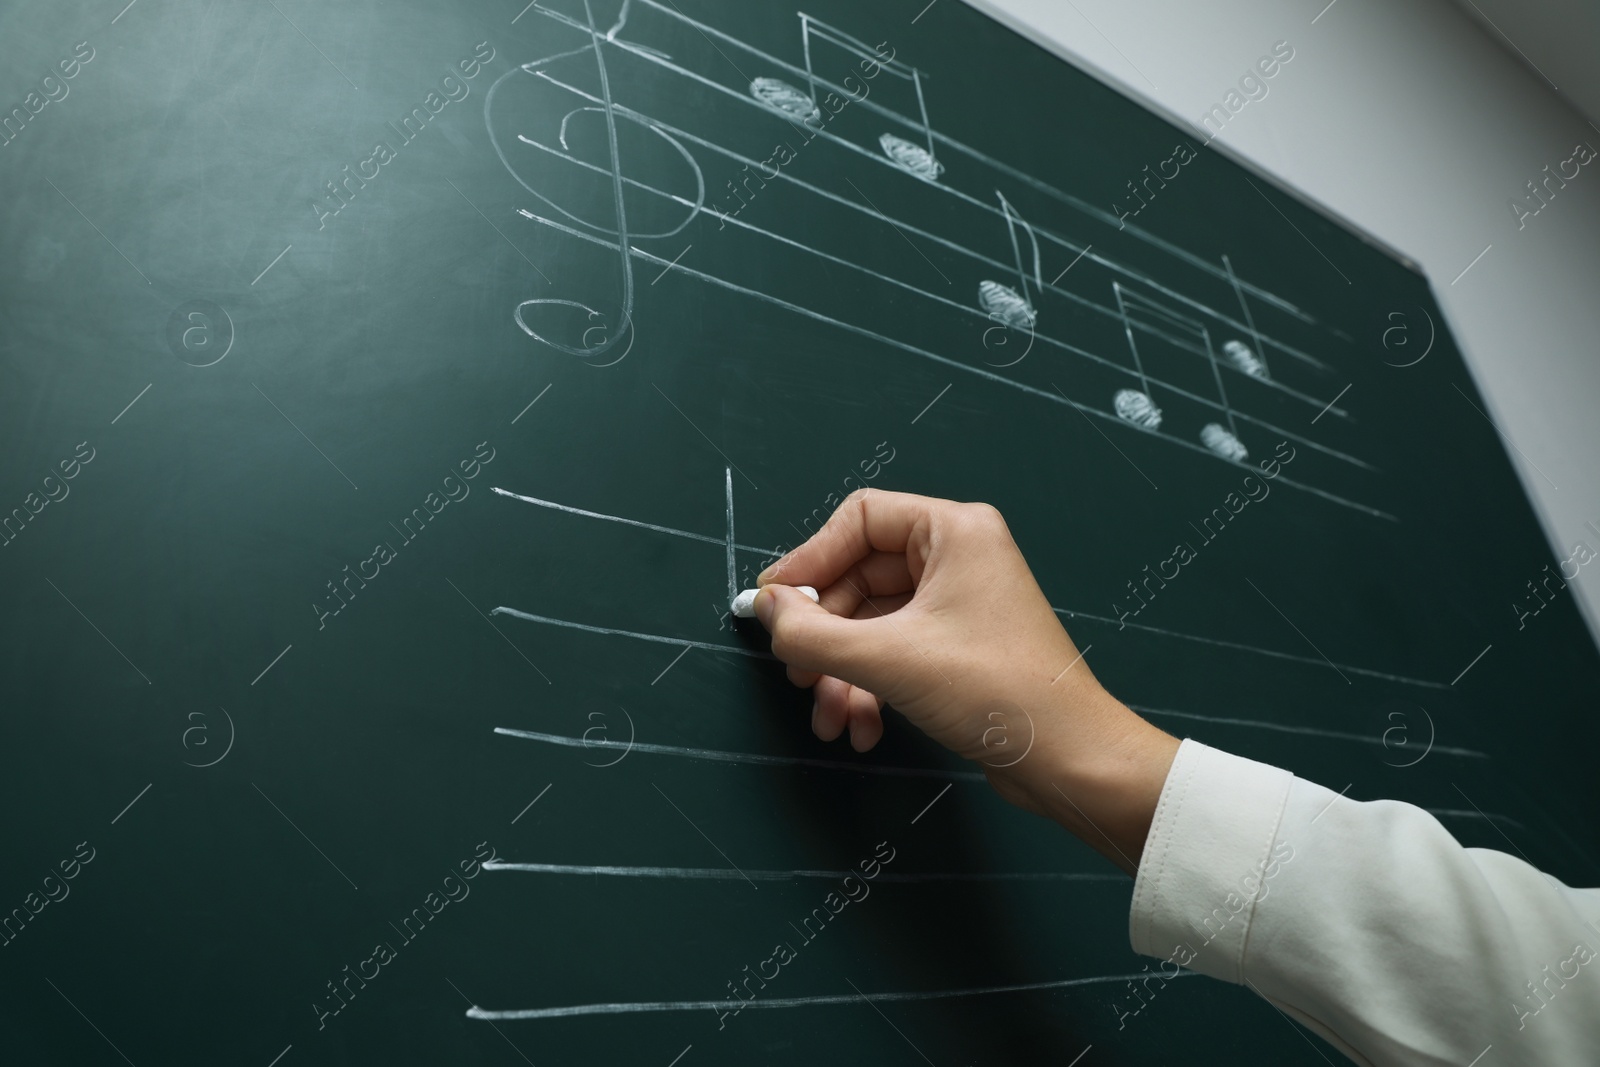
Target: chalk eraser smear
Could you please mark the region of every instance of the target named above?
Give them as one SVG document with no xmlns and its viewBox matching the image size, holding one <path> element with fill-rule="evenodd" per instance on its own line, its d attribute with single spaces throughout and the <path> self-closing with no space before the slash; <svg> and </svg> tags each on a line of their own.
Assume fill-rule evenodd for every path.
<svg viewBox="0 0 1600 1067">
<path fill-rule="evenodd" d="M 746 589 L 738 594 L 732 602 L 731 609 L 736 618 L 753 618 L 755 614 L 753 608 L 754 600 L 759 590 L 755 589 Z M 814 602 L 820 602 L 819 592 L 814 588 L 809 586 L 794 587 L 807 596 Z"/>
</svg>

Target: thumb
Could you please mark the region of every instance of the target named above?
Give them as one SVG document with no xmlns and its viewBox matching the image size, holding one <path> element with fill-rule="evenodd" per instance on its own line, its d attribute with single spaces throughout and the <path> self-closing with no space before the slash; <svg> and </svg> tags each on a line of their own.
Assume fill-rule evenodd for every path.
<svg viewBox="0 0 1600 1067">
<path fill-rule="evenodd" d="M 769 583 L 759 591 L 752 606 L 756 616 L 771 635 L 773 654 L 791 667 L 836 677 L 859 686 L 871 686 L 876 676 L 881 674 L 879 648 L 882 641 L 878 620 L 851 620 L 833 614 L 793 587 Z"/>
</svg>

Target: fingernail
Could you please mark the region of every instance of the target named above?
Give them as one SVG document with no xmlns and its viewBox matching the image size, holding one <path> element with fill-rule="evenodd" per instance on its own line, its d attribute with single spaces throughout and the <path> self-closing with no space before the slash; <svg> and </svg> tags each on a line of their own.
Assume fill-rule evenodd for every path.
<svg viewBox="0 0 1600 1067">
<path fill-rule="evenodd" d="M 762 625 L 770 630 L 772 618 L 775 608 L 775 594 L 768 588 L 762 588 L 755 597 L 752 607 L 758 620 Z"/>
</svg>

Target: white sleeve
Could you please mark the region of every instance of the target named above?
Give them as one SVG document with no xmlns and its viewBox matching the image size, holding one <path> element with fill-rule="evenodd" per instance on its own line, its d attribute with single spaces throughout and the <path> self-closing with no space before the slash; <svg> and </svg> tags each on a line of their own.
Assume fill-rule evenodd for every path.
<svg viewBox="0 0 1600 1067">
<path fill-rule="evenodd" d="M 1463 847 L 1425 810 L 1396 801 L 1356 802 L 1276 768 L 1184 740 L 1166 780 L 1139 867 L 1129 916 L 1133 950 L 1233 983 L 1245 984 L 1362 1064 L 1492 1066 L 1600 1063 L 1600 889 L 1572 889 L 1511 855 Z"/>
</svg>

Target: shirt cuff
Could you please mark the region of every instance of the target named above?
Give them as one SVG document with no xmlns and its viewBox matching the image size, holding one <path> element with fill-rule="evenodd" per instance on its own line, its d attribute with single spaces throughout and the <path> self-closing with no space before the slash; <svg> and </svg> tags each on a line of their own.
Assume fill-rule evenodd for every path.
<svg viewBox="0 0 1600 1067">
<path fill-rule="evenodd" d="M 1183 740 L 1163 787 L 1137 873 L 1129 919 L 1130 940 L 1134 951 L 1236 984 L 1243 982 L 1243 958 L 1255 905 L 1271 891 L 1268 884 L 1287 857 L 1277 855 L 1276 839 L 1293 778 L 1291 772 L 1229 754 L 1189 739 Z"/>
</svg>

